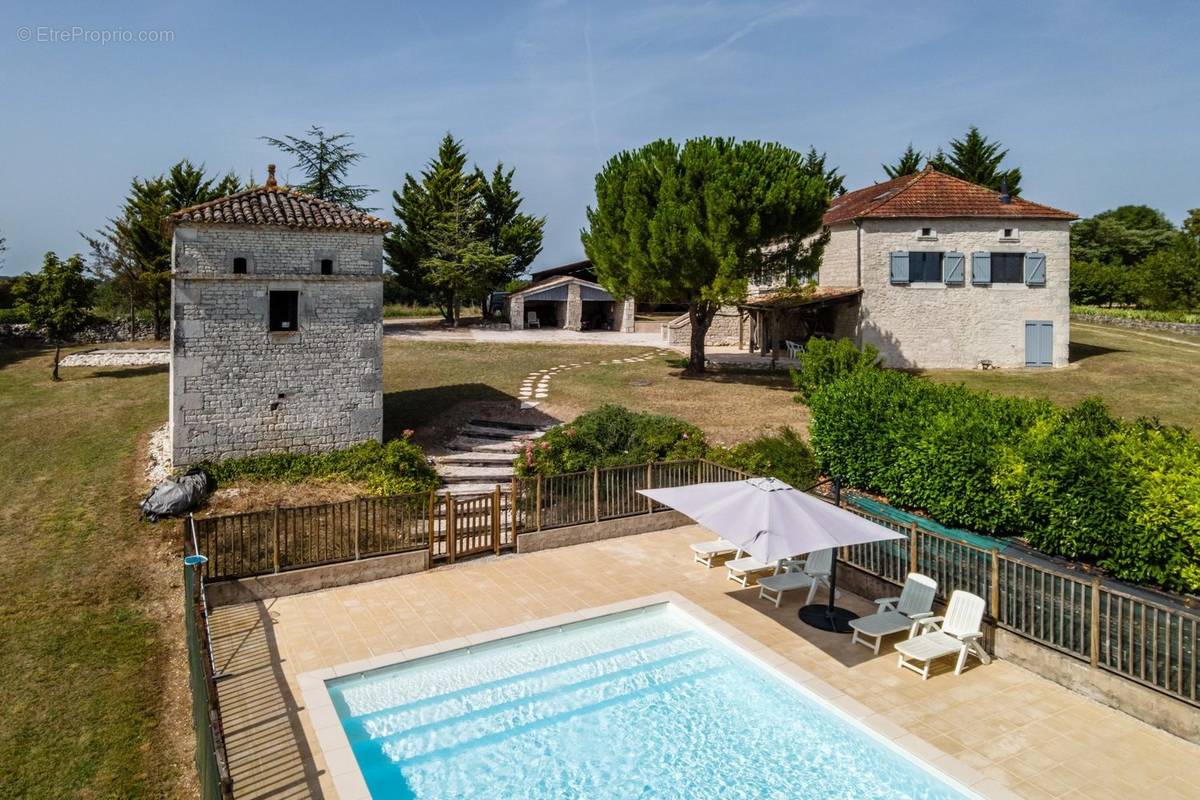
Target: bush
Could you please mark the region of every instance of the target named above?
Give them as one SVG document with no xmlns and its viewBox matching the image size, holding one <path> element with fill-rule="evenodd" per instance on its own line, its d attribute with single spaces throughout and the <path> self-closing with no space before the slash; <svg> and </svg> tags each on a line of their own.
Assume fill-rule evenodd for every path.
<svg viewBox="0 0 1200 800">
<path fill-rule="evenodd" d="M 1124 319 L 1193 324 L 1200 324 L 1200 311 L 1188 311 L 1180 310 L 1172 311 L 1126 308 L 1112 308 L 1084 305 L 1071 305 L 1071 314 L 1102 316 Z"/>
<path fill-rule="evenodd" d="M 807 403 L 818 388 L 830 383 L 847 374 L 861 370 L 877 370 L 880 365 L 878 351 L 869 344 L 860 352 L 851 341 L 844 339 L 835 340 L 815 338 L 809 340 L 799 366 L 791 372 L 794 387 L 799 391 L 801 401 Z"/>
<path fill-rule="evenodd" d="M 0 308 L 0 324 L 20 324 L 29 322 L 28 317 L 22 308 Z"/>
<path fill-rule="evenodd" d="M 694 425 L 670 416 L 635 412 L 616 405 L 605 405 L 579 416 L 574 422 L 552 428 L 540 439 L 527 445 L 524 451 L 513 461 L 518 475 L 557 474 L 581 471 L 595 467 L 613 466 L 667 460 L 684 460 L 704 457 L 708 449 L 703 432 Z"/>
<path fill-rule="evenodd" d="M 1200 443 L 1188 431 L 1143 420 L 1131 423 L 1113 418 L 1099 400 L 1089 399 L 1067 410 L 1046 401 L 1006 397 L 931 382 L 904 373 L 858 369 L 820 387 L 811 397 L 811 444 L 826 474 L 840 476 L 846 484 L 884 495 L 895 505 L 923 509 L 941 523 L 1001 535 L 1019 534 L 1043 552 L 1096 562 L 1121 578 L 1182 591 L 1200 591 Z"/>
<path fill-rule="evenodd" d="M 729 448 L 715 447 L 709 450 L 707 457 L 714 462 L 733 467 L 756 476 L 773 477 L 783 481 L 796 488 L 805 489 L 817 481 L 820 472 L 816 458 L 808 444 L 791 427 L 781 427 L 776 434 L 765 434 L 751 441 L 742 443 Z"/>
<path fill-rule="evenodd" d="M 378 495 L 404 494 L 429 491 L 439 485 L 438 477 L 420 447 L 406 439 L 389 440 L 386 444 L 370 441 L 326 453 L 309 454 L 284 452 L 230 459 L 221 462 L 201 465 L 219 484 L 241 480 L 266 480 L 296 483 L 313 480 L 341 481 L 362 484 L 366 491 Z"/>
</svg>

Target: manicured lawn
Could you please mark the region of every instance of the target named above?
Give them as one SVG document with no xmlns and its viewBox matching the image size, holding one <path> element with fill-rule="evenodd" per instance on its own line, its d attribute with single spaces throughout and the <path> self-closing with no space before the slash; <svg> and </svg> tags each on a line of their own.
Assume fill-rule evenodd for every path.
<svg viewBox="0 0 1200 800">
<path fill-rule="evenodd" d="M 1131 419 L 1142 416 L 1156 416 L 1165 422 L 1182 425 L 1200 433 L 1200 337 L 1154 331 L 1139 331 L 1072 321 L 1071 367 L 1063 369 L 1025 369 L 982 372 L 977 370 L 927 372 L 935 380 L 960 381 L 972 387 L 991 390 L 1007 394 L 1048 397 L 1058 403 L 1071 404 L 1089 396 L 1100 396 L 1115 414 Z"/>
<path fill-rule="evenodd" d="M 189 749 L 190 712 L 183 669 L 180 571 L 174 525 L 151 526 L 138 521 L 135 505 L 142 491 L 139 438 L 166 419 L 164 368 L 63 369 L 64 382 L 51 384 L 47 351 L 0 349 L 0 657 L 0 797 L 25 798 L 184 796 L 194 792 Z"/>
</svg>

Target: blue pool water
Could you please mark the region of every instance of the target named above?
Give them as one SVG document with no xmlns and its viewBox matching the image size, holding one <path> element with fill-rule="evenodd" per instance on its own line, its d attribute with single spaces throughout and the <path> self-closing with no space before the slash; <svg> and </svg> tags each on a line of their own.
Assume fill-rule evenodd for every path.
<svg viewBox="0 0 1200 800">
<path fill-rule="evenodd" d="M 832 709 L 752 661 L 670 605 L 660 605 L 334 680 L 327 686 L 373 798 L 485 798 L 489 800 L 559 798 L 855 798 L 961 798 L 967 796 Z"/>
</svg>

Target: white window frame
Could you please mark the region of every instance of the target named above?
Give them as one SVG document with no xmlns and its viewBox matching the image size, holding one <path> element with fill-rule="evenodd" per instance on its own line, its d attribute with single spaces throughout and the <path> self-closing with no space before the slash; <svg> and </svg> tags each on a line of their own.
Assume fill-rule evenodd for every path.
<svg viewBox="0 0 1200 800">
<path fill-rule="evenodd" d="M 1016 226 L 1009 228 L 1001 228 L 998 232 L 998 241 L 1004 243 L 1020 243 L 1020 231 Z M 1006 236 L 1005 231 L 1009 231 L 1010 235 Z"/>
<path fill-rule="evenodd" d="M 937 241 L 938 237 L 937 230 L 931 226 L 921 226 L 915 232 L 915 238 L 919 241 Z M 928 235 L 923 231 L 929 230 Z"/>
</svg>

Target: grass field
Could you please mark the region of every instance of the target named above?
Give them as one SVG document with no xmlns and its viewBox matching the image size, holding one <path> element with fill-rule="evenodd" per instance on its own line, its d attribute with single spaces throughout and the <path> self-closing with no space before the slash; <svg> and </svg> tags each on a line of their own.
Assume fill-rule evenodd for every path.
<svg viewBox="0 0 1200 800">
<path fill-rule="evenodd" d="M 193 797 L 189 706 L 182 641 L 179 547 L 174 526 L 139 523 L 134 505 L 142 494 L 143 438 L 166 418 L 166 375 L 162 368 L 65 369 L 63 383 L 50 383 L 47 351 L 0 349 L 0 619 L 0 798 L 129 797 Z M 1200 430 L 1200 339 L 1076 324 L 1070 369 L 946 372 L 931 376 L 1009 393 L 1040 394 L 1066 404 L 1096 393 L 1123 416 L 1153 415 Z M 522 378 L 531 371 L 561 364 L 646 353 L 646 348 L 386 340 L 385 347 L 385 425 L 390 436 L 412 427 L 427 445 L 445 441 L 457 424 L 481 409 L 512 408 Z M 684 378 L 673 356 L 639 363 L 588 367 L 554 376 L 548 401 L 537 411 L 560 420 L 607 401 L 678 415 L 703 427 L 713 441 L 733 442 L 779 424 L 806 426 L 806 410 L 794 402 L 786 374 L 720 374 L 698 379 Z"/>
<path fill-rule="evenodd" d="M 1132 419 L 1141 416 L 1157 417 L 1165 422 L 1182 425 L 1200 433 L 1200 337 L 1154 331 L 1139 331 L 1075 321 L 1072 325 L 1071 367 L 1054 370 L 1044 369 L 940 371 L 927 373 L 936 380 L 962 382 L 972 387 L 1019 395 L 1048 397 L 1059 404 L 1071 404 L 1090 396 L 1100 396 L 1115 414 Z"/>
<path fill-rule="evenodd" d="M 190 711 L 180 644 L 182 630 L 180 574 L 173 525 L 151 526 L 138 521 L 135 505 L 141 491 L 140 439 L 166 418 L 165 369 L 64 369 L 64 382 L 51 384 L 48 352 L 0 349 L 0 588 L 0 798 L 26 798 L 187 796 L 193 782 L 189 748 Z"/>
</svg>

